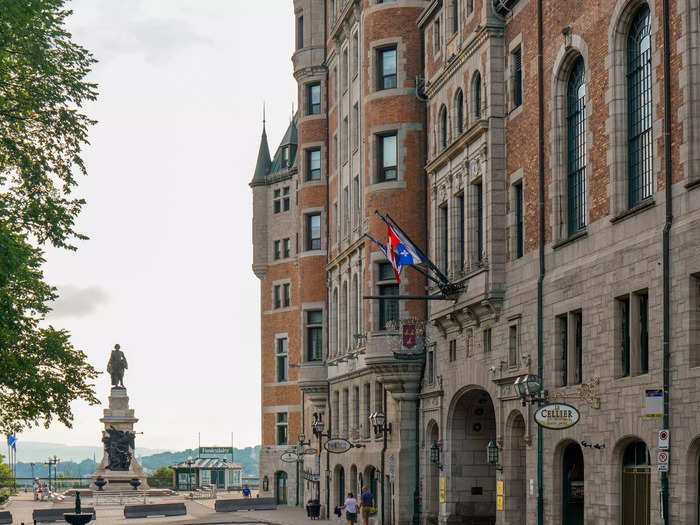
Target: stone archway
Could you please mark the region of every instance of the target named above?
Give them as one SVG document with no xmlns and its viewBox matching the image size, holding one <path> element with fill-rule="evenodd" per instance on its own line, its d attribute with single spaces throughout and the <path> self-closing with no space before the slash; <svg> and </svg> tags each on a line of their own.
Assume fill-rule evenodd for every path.
<svg viewBox="0 0 700 525">
<path fill-rule="evenodd" d="M 526 507 L 526 458 L 525 441 L 526 427 L 524 418 L 520 410 L 514 410 L 507 419 L 504 453 L 504 469 L 503 473 L 504 489 L 504 511 L 505 523 L 512 525 L 525 525 L 527 516 Z"/>
<path fill-rule="evenodd" d="M 475 525 L 494 525 L 496 520 L 496 465 L 489 464 L 487 460 L 487 448 L 489 441 L 496 441 L 496 419 L 491 396 L 483 389 L 471 389 L 455 396 L 450 413 L 450 471 L 447 497 L 448 509 L 448 523 L 471 523 Z"/>
<path fill-rule="evenodd" d="M 584 525 L 584 520 L 585 495 L 584 488 L 584 458 L 582 450 L 580 446 L 577 442 L 570 442 L 564 449 L 562 455 L 562 476 L 561 480 L 562 488 L 562 525 Z"/>
<path fill-rule="evenodd" d="M 343 465 L 336 465 L 333 475 L 335 486 L 335 500 L 337 506 L 342 506 L 346 498 L 345 479 L 345 473 Z"/>
<path fill-rule="evenodd" d="M 426 463 L 425 467 L 426 479 L 424 506 L 425 522 L 428 524 L 437 524 L 439 515 L 439 488 L 440 466 L 431 461 L 431 450 L 434 444 L 440 445 L 439 438 L 439 429 L 437 424 L 433 419 L 427 425 L 425 445 L 425 453 Z M 443 458 L 439 458 L 442 464 Z"/>
</svg>

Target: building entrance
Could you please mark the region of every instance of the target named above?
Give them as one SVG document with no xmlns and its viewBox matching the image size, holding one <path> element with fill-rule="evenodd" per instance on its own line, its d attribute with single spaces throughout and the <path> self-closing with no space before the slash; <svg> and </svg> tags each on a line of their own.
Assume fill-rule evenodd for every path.
<svg viewBox="0 0 700 525">
<path fill-rule="evenodd" d="M 650 477 L 651 473 L 650 458 L 646 444 L 642 441 L 634 441 L 626 447 L 623 456 L 622 487 L 622 525 L 650 525 Z"/>
<path fill-rule="evenodd" d="M 450 521 L 483 525 L 494 525 L 496 520 L 496 465 L 489 464 L 487 460 L 487 447 L 490 441 L 496 441 L 496 422 L 492 399 L 486 391 L 474 388 L 463 393 L 453 403 L 450 419 L 450 452 L 451 456 L 448 494 L 448 500 L 456 502 L 450 512 Z"/>
<path fill-rule="evenodd" d="M 562 508 L 562 525 L 583 525 L 584 521 L 584 458 L 581 448 L 578 443 L 571 443 L 566 448 L 563 455 L 562 484 L 562 493 L 563 497 Z"/>
</svg>

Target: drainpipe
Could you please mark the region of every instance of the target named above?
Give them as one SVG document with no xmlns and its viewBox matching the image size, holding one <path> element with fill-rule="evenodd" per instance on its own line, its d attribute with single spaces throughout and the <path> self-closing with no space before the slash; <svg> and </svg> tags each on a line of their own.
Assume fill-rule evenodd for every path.
<svg viewBox="0 0 700 525">
<path fill-rule="evenodd" d="M 330 452 L 326 449 L 326 504 L 327 514 L 325 518 L 330 519 Z M 332 435 L 332 409 L 331 404 L 330 385 L 329 385 L 327 397 L 328 415 L 328 435 L 329 440 Z M 319 436 L 319 440 L 321 440 L 323 436 Z"/>
<path fill-rule="evenodd" d="M 538 215 L 539 229 L 539 275 L 537 283 L 537 337 L 538 375 L 540 379 L 540 392 L 539 396 L 541 399 L 544 386 L 543 359 L 543 283 L 545 275 L 545 191 L 544 186 L 545 182 L 544 163 L 544 93 L 543 50 L 543 0 L 537 0 L 537 45 L 538 55 L 537 59 L 538 81 L 538 151 L 539 211 Z M 543 525 L 544 520 L 543 481 L 543 434 L 542 427 L 537 425 L 537 480 L 538 484 L 537 505 L 537 525 Z"/>
<path fill-rule="evenodd" d="M 386 421 L 387 417 L 387 390 L 383 387 L 383 411 L 385 417 L 382 432 L 383 430 L 383 446 L 381 452 L 381 471 L 380 484 L 381 488 L 380 492 L 381 496 L 381 525 L 385 525 L 385 492 L 384 488 L 385 468 L 385 458 L 387 447 L 387 425 Z"/>
<path fill-rule="evenodd" d="M 327 263 L 330 255 L 330 218 L 329 195 L 330 161 L 329 124 L 329 80 L 327 60 L 327 40 L 328 20 L 326 3 L 324 0 L 323 5 L 323 48 L 324 58 L 323 62 L 326 71 L 325 94 L 326 116 L 325 134 L 326 156 L 326 199 L 325 212 L 326 218 L 325 222 L 326 226 L 326 243 Z M 330 471 L 329 467 L 330 459 L 330 453 L 326 450 L 326 518 L 330 520 Z M 330 390 L 330 384 L 329 382 L 327 397 L 327 409 L 328 436 L 331 436 L 332 412 Z M 328 306 L 325 310 L 325 327 L 329 327 Z M 324 436 L 319 436 L 319 459 L 321 456 L 321 442 Z M 319 501 L 320 499 L 320 478 L 319 480 Z"/>
<path fill-rule="evenodd" d="M 671 39 L 670 41 L 669 0 L 663 0 L 663 53 L 664 127 L 665 194 L 666 201 L 665 206 L 666 217 L 663 232 L 663 395 L 663 429 L 669 429 L 670 425 L 669 395 L 670 379 L 670 232 L 673 220 L 672 209 L 672 167 L 671 144 L 671 118 L 670 51 Z M 664 524 L 669 525 L 670 520 L 669 501 L 669 479 L 668 472 L 662 472 L 661 477 L 663 516 Z"/>
</svg>

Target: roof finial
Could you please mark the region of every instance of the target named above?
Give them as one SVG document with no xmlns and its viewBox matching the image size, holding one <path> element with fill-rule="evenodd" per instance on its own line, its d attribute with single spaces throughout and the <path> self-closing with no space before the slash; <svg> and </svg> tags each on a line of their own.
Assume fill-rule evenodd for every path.
<svg viewBox="0 0 700 525">
<path fill-rule="evenodd" d="M 263 127 L 263 131 L 265 131 L 265 125 L 266 121 L 265 116 L 265 103 L 263 100 L 263 121 L 262 119 Z"/>
</svg>

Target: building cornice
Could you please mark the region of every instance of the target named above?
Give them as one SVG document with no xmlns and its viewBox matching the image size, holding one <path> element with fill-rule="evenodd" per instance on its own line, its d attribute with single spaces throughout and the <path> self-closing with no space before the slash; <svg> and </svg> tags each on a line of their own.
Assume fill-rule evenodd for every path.
<svg viewBox="0 0 700 525">
<path fill-rule="evenodd" d="M 474 123 L 461 135 L 435 158 L 426 165 L 425 169 L 427 173 L 432 174 L 436 172 L 459 154 L 482 135 L 488 131 L 488 120 L 482 118 Z"/>
</svg>

